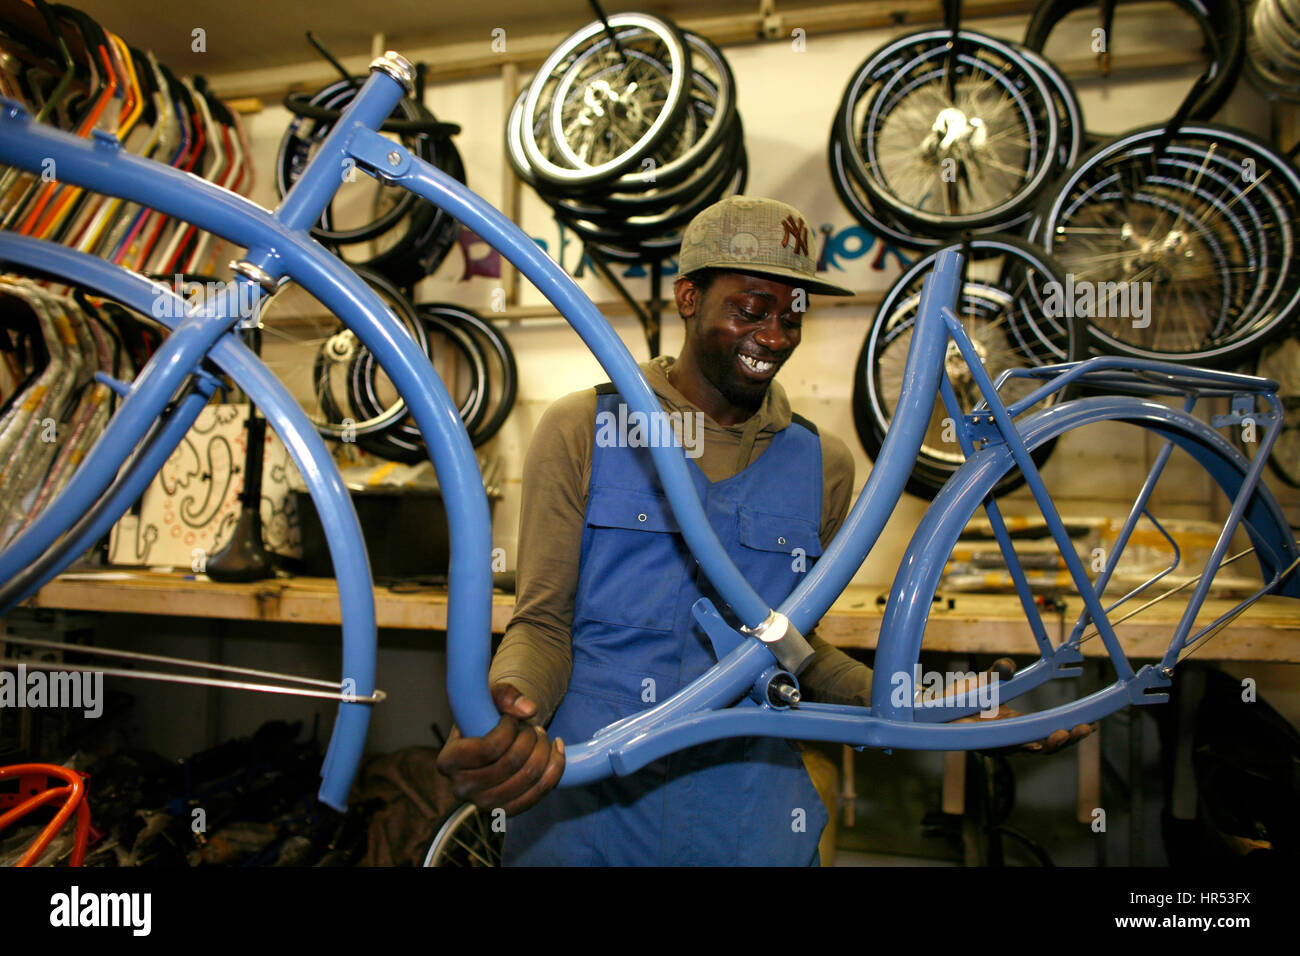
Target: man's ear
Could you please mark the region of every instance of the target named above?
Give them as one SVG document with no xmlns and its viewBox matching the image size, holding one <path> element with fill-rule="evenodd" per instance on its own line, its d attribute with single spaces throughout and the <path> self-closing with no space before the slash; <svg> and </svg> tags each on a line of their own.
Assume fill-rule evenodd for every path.
<svg viewBox="0 0 1300 956">
<path fill-rule="evenodd" d="M 698 286 L 688 277 L 683 276 L 677 279 L 674 286 L 675 298 L 678 311 L 681 317 L 688 321 L 694 317 L 699 307 L 701 295 Z"/>
</svg>

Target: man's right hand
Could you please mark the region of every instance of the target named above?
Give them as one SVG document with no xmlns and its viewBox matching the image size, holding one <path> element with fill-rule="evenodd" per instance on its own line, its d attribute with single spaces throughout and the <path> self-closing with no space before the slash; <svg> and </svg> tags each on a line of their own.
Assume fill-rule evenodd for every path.
<svg viewBox="0 0 1300 956">
<path fill-rule="evenodd" d="M 437 769 L 452 780 L 453 791 L 459 800 L 472 802 L 481 809 L 504 808 L 507 817 L 529 809 L 558 783 L 565 766 L 564 742 L 557 738 L 552 742 L 543 729 L 525 722 L 537 712 L 537 705 L 510 684 L 498 683 L 491 690 L 494 703 L 502 717 L 497 726 L 484 737 L 464 738 L 455 727 L 437 759 Z"/>
</svg>

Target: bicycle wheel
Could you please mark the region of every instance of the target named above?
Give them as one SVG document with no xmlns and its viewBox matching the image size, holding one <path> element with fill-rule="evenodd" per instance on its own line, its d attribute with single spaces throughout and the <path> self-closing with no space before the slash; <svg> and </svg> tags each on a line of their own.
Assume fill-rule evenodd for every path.
<svg viewBox="0 0 1300 956">
<path fill-rule="evenodd" d="M 615 225 L 633 217 L 644 217 L 662 214 L 693 199 L 720 175 L 733 168 L 742 134 L 739 118 L 734 114 L 723 124 L 715 123 L 715 105 L 705 100 L 692 100 L 691 110 L 698 118 L 698 124 L 710 124 L 724 136 L 714 149 L 681 181 L 670 186 L 657 182 L 651 187 L 643 185 L 641 193 L 621 193 L 593 190 L 574 196 L 552 194 L 541 188 L 537 191 L 554 208 L 569 216 L 605 225 Z"/>
<path fill-rule="evenodd" d="M 1040 250 L 1013 237 L 976 237 L 967 244 L 952 246 L 965 252 L 965 273 L 956 311 L 992 379 L 1010 368 L 1050 365 L 1080 359 L 1081 340 L 1072 315 L 1049 307 L 1052 291 L 1064 282 L 1061 266 Z M 938 250 L 916 261 L 887 292 L 864 342 L 855 373 L 853 402 L 855 425 L 867 456 L 876 459 L 896 410 L 919 304 L 922 282 L 933 269 Z M 947 408 L 937 396 L 929 428 L 906 488 L 915 495 L 931 499 L 964 461 Z M 949 341 L 944 367 L 964 411 L 970 411 L 982 397 L 955 342 Z M 1009 405 L 1038 386 L 1033 380 L 1012 379 L 999 392 Z M 1014 474 L 994 491 L 1001 495 L 1017 487 L 1022 477 Z M 1051 453 L 1050 442 L 1037 451 L 1040 463 Z M 1059 392 L 1051 403 L 1063 400 Z"/>
<path fill-rule="evenodd" d="M 518 387 L 518 372 L 514 355 L 508 341 L 496 325 L 472 310 L 446 303 L 420 306 L 420 309 L 436 308 L 444 315 L 457 321 L 477 339 L 483 352 L 491 357 L 497 373 L 493 380 L 485 382 L 491 405 L 491 412 L 485 415 L 471 434 L 471 440 L 475 448 L 489 441 L 501 428 L 514 406 Z"/>
<path fill-rule="evenodd" d="M 1052 62 L 1038 52 L 1018 44 L 1016 49 L 1024 58 L 1042 77 L 1051 93 L 1059 124 L 1057 167 L 1062 172 L 1071 168 L 1077 161 L 1086 141 L 1086 130 L 1082 110 L 1073 84 Z"/>
<path fill-rule="evenodd" d="M 459 806 L 445 817 L 427 851 L 423 866 L 428 867 L 499 867 L 505 834 L 494 829 L 490 814 L 469 803 Z"/>
<path fill-rule="evenodd" d="M 349 265 L 378 272 L 400 287 L 411 286 L 436 269 L 455 242 L 460 226 L 447 212 L 407 191 L 352 172 L 310 233 L 328 246 Z M 282 139 L 276 166 L 278 191 L 283 197 L 297 180 L 340 113 L 355 97 L 358 85 L 338 81 L 306 101 L 292 94 L 285 103 L 296 115 Z M 385 134 L 458 181 L 466 183 L 464 164 L 450 136 L 460 128 L 452 124 L 441 124 L 423 104 L 408 98 L 401 100 L 394 112 L 395 121 L 408 129 L 402 132 Z"/>
<path fill-rule="evenodd" d="M 860 224 L 870 232 L 902 248 L 911 249 L 937 248 L 947 244 L 947 240 L 939 237 L 922 235 L 903 226 L 885 212 L 877 210 L 872 204 L 870 199 L 848 170 L 845 147 L 838 135 L 838 128 L 833 128 L 828 151 L 832 183 L 843 204 Z"/>
<path fill-rule="evenodd" d="M 1165 25 L 1171 37 L 1180 37 L 1177 20 L 1199 32 L 1205 59 L 1204 71 L 1211 76 L 1190 107 L 1189 118 L 1208 120 L 1220 109 L 1232 91 L 1244 60 L 1246 24 L 1241 0 L 1168 0 L 1183 16 L 1175 16 Z M 1123 49 L 1122 38 L 1126 32 L 1138 30 L 1125 24 L 1124 0 L 1118 0 L 1120 25 L 1097 20 L 1088 22 L 1085 30 L 1063 30 L 1052 48 L 1064 51 L 1093 50 L 1098 53 L 1103 76 L 1109 72 L 1110 57 L 1116 48 Z M 1096 0 L 1043 0 L 1031 16 L 1024 39 L 1024 46 L 1039 53 L 1050 55 L 1049 38 L 1061 20 L 1078 11 L 1098 5 Z M 1110 133 L 1088 134 L 1092 140 L 1103 139 Z"/>
<path fill-rule="evenodd" d="M 589 24 L 563 41 L 542 64 L 529 87 L 523 108 L 522 147 L 536 178 L 560 188 L 580 188 L 621 174 L 647 156 L 678 121 L 686 105 L 691 73 L 690 53 L 679 30 L 672 23 L 644 13 L 622 13 L 608 17 L 613 38 L 599 22 Z M 544 112 L 549 139 L 540 140 L 536 133 Z"/>
<path fill-rule="evenodd" d="M 1060 260 L 1078 289 L 1095 293 L 1091 306 L 1081 294 L 1092 343 L 1104 350 L 1146 358 L 1223 366 L 1240 362 L 1289 325 L 1300 306 L 1300 262 L 1296 255 L 1296 222 L 1300 212 L 1300 174 L 1271 148 L 1244 132 L 1206 124 L 1186 125 L 1171 137 L 1160 125 L 1134 131 L 1088 153 L 1044 201 L 1028 235 Z"/>
<path fill-rule="evenodd" d="M 586 240 L 619 244 L 627 242 L 654 238 L 689 223 L 697 213 L 716 202 L 733 187 L 736 180 L 738 159 L 744 151 L 743 142 L 743 130 L 738 122 L 719 162 L 710 166 L 712 176 L 683 201 L 663 211 L 651 214 L 630 216 L 602 216 L 600 221 L 590 221 L 571 215 L 564 206 L 554 206 L 556 215 Z"/>
<path fill-rule="evenodd" d="M 355 391 L 354 377 L 358 363 L 370 354 L 358 337 L 314 298 L 295 283 L 287 283 L 259 303 L 257 319 L 263 331 L 262 360 L 277 374 L 302 406 L 315 427 L 326 437 L 343 440 L 371 434 L 392 426 L 407 413 L 406 404 L 381 370 L 375 375 L 375 403 L 363 410 L 364 398 Z M 428 342 L 425 330 L 405 296 L 380 275 L 364 270 L 353 270 L 382 297 L 402 327 L 427 354 Z"/>
<path fill-rule="evenodd" d="M 314 238 L 333 245 L 353 244 L 371 241 L 393 227 L 415 207 L 419 197 L 402 190 L 384 189 L 376 184 L 372 188 L 379 191 L 374 201 L 361 201 L 342 190 L 322 219 L 311 231 Z M 277 192 L 282 198 L 300 176 L 333 124 L 325 120 L 295 114 L 282 138 L 275 166 Z M 307 106 L 340 112 L 351 102 L 360 87 L 356 82 L 340 80 L 320 90 L 307 101 Z M 421 119 L 421 110 L 414 100 L 404 98 L 394 111 L 401 120 Z M 406 145 L 417 149 L 424 144 L 412 136 Z M 330 211 L 345 206 L 350 208 L 348 212 L 336 214 Z M 425 150 L 420 150 L 427 161 L 430 157 Z M 365 211 L 360 215 L 354 212 L 358 208 Z"/>
<path fill-rule="evenodd" d="M 887 44 L 869 57 L 850 80 L 836 120 L 850 170 L 869 195 L 872 204 L 912 228 L 928 234 L 948 234 L 1005 223 L 1029 206 L 1055 169 L 1061 127 L 1053 98 L 1038 71 L 1009 44 L 971 31 L 962 31 L 934 30 L 909 35 Z"/>
<path fill-rule="evenodd" d="M 486 357 L 479 343 L 463 326 L 457 309 L 423 305 L 416 308 L 416 315 L 425 329 L 430 357 L 442 363 L 441 375 L 456 399 L 461 420 L 472 436 L 476 432 L 487 411 L 489 380 Z M 357 441 L 364 449 L 385 458 L 410 464 L 426 459 L 427 451 L 421 431 L 408 414 L 386 428 L 373 434 L 359 435 Z M 382 391 L 385 380 L 372 355 L 366 352 L 353 367 L 353 391 L 362 414 L 378 414 L 387 400 Z"/>
<path fill-rule="evenodd" d="M 623 175 L 608 186 L 611 193 L 641 191 L 649 182 L 655 186 L 654 192 L 688 179 L 705 159 L 714 153 L 723 141 L 735 116 L 735 81 L 729 65 L 719 48 L 704 37 L 691 31 L 683 31 L 692 69 L 688 107 L 683 111 L 681 123 L 672 129 L 654 151 L 648 169 Z"/>
<path fill-rule="evenodd" d="M 1249 26 L 1246 44 L 1246 72 L 1253 85 L 1267 96 L 1292 102 L 1300 101 L 1300 7 L 1292 0 L 1256 0 L 1249 14 Z"/>
<path fill-rule="evenodd" d="M 1088 491 L 1095 522 L 1064 519 L 1087 581 L 1099 592 L 1122 651 L 1120 667 L 1138 669 L 1132 658 L 1160 658 L 1168 651 L 1184 602 L 1144 607 L 1155 598 L 1173 596 L 1204 572 L 1215 537 L 1198 522 L 1184 522 L 1189 488 L 1198 489 L 1207 513 L 1226 514 L 1250 466 L 1222 435 L 1183 412 L 1153 400 L 1108 395 L 1073 399 L 1020 424 L 1030 450 L 1058 438 L 1060 450 L 1041 472 L 1047 492 L 1055 501 L 1078 495 L 1079 449 L 1108 448 L 1106 480 Z M 962 591 L 1013 593 L 1012 567 L 1025 569 L 1030 590 L 1062 597 L 1066 611 L 1059 622 L 1029 604 L 1023 616 L 1008 617 L 1000 646 L 1022 646 L 1029 661 L 1045 647 L 1072 646 L 1094 655 L 1106 653 L 1057 546 L 1047 534 L 1032 534 L 1044 521 L 1026 490 L 997 504 L 1013 534 L 1009 554 L 998 544 L 983 508 L 992 490 L 1016 468 L 997 450 L 971 459 L 936 498 L 899 564 L 906 570 L 895 582 L 881 632 L 922 634 L 917 645 L 900 642 L 877 651 L 875 704 L 884 700 L 894 708 L 916 702 L 915 720 L 944 721 L 1016 699 L 1015 710 L 1038 715 L 1093 691 L 1055 679 L 1026 697 L 1018 696 L 1032 679 L 1011 691 L 1005 673 L 986 687 L 987 697 L 962 712 L 951 699 L 923 712 L 919 706 L 942 701 L 922 663 L 946 622 L 930 613 L 931 595 L 945 593 L 958 616 L 978 602 L 963 597 Z M 1295 560 L 1296 544 L 1280 508 L 1262 485 L 1254 489 L 1227 558 L 1214 577 L 1215 594 L 1252 594 Z M 1197 623 L 1209 624 L 1224 608 L 1210 613 L 1203 607 Z M 1142 507 L 1135 507 L 1147 478 L 1152 492 Z M 1168 441 L 1172 444 L 1162 468 L 1154 469 Z M 1137 515 L 1130 534 L 1122 534 L 1129 514 Z M 875 711 L 888 717 L 890 705 Z M 1124 694 L 1115 709 L 1129 702 Z"/>
</svg>

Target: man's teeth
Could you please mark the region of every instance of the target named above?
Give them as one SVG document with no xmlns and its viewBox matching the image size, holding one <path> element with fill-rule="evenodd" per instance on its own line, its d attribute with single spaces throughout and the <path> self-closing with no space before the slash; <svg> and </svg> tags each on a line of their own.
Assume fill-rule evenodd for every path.
<svg viewBox="0 0 1300 956">
<path fill-rule="evenodd" d="M 740 352 L 740 358 L 748 367 L 757 372 L 764 373 L 772 370 L 775 366 L 774 362 L 758 360 Z"/>
</svg>

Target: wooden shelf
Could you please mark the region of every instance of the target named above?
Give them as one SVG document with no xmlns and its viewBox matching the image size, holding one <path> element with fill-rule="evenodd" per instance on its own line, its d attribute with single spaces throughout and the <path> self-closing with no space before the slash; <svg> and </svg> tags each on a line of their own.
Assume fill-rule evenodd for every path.
<svg viewBox="0 0 1300 956">
<path fill-rule="evenodd" d="M 29 607 L 40 608 L 241 620 L 273 621 L 339 626 L 339 609 L 334 579 L 294 578 L 244 584 L 220 584 L 180 573 L 113 572 L 62 575 L 26 602 Z M 933 607 L 923 649 L 962 653 L 1037 654 L 1025 630 L 1020 605 L 1014 596 L 957 593 L 945 596 Z M 1300 663 L 1300 603 L 1288 598 L 1268 597 L 1254 605 L 1196 654 L 1200 659 Z M 877 604 L 878 588 L 849 587 L 818 625 L 818 634 L 831 643 L 844 648 L 871 649 L 878 643 L 883 607 Z M 447 616 L 447 593 L 442 587 L 398 592 L 385 588 L 374 589 L 379 627 L 445 631 Z M 1119 626 L 1118 633 L 1128 653 L 1137 660 L 1162 657 L 1183 605 L 1172 599 Z M 493 595 L 492 622 L 493 632 L 502 633 L 513 613 L 514 596 L 498 593 Z M 1210 600 L 1202 610 L 1201 623 L 1208 623 L 1234 606 L 1229 600 Z M 1087 657 L 1105 657 L 1105 648 L 1099 638 L 1083 644 Z M 1046 619 L 1049 635 L 1056 637 L 1058 618 L 1050 614 Z M 1068 600 L 1070 613 L 1077 613 L 1078 599 Z"/>
</svg>

